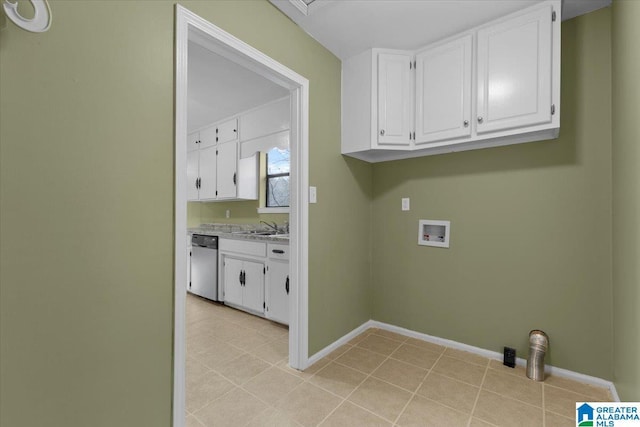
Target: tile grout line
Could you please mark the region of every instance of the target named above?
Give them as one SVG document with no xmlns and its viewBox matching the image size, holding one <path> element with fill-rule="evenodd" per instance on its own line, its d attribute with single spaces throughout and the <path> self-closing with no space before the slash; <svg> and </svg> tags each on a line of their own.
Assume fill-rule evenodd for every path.
<svg viewBox="0 0 640 427">
<path fill-rule="evenodd" d="M 397 424 L 400 418 L 405 411 L 408 406 L 415 397 L 417 392 L 424 383 L 426 379 L 431 373 L 434 367 L 440 360 L 443 356 L 446 351 L 446 346 L 431 367 L 424 376 L 421 381 L 413 392 L 411 396 L 400 412 L 397 416 L 393 423 L 394 427 Z"/>
<path fill-rule="evenodd" d="M 481 392 L 482 392 L 485 380 L 490 368 L 490 360 L 487 364 L 481 383 L 480 383 L 478 392 L 472 408 L 471 411 L 470 417 L 467 424 L 468 427 L 472 424 L 471 423 Z"/>
<path fill-rule="evenodd" d="M 395 349 L 383 360 L 368 374 L 356 369 L 357 371 L 367 375 L 347 396 L 343 398 L 343 401 L 332 410 L 318 425 L 322 424 L 325 420 L 329 418 L 340 406 L 350 398 L 353 393 L 372 376 L 374 372 L 388 360 L 390 359 L 392 354 L 396 352 L 402 345 L 404 343 L 400 342 L 397 348 Z M 387 419 L 379 414 L 377 414 L 350 401 L 348 402 L 352 404 L 361 408 L 386 421 L 390 421 L 392 425 L 396 425 L 392 420 Z M 366 351 L 369 351 L 375 354 L 381 354 L 368 349 L 362 347 L 358 347 L 359 348 Z M 334 362 L 342 366 L 345 366 L 349 368 L 354 369 L 348 366 L 339 363 L 334 361 Z M 359 341 L 352 347 L 357 347 L 356 345 L 361 341 Z M 367 336 L 372 334 L 370 332 Z M 362 332 L 366 334 L 366 331 Z M 400 388 L 404 390 L 406 389 Z"/>
<path fill-rule="evenodd" d="M 321 422 L 325 422 L 342 405 L 346 402 L 364 411 L 388 422 L 392 421 L 356 403 L 349 401 L 350 397 L 361 387 L 363 383 L 372 378 L 381 382 L 397 388 L 411 394 L 408 401 L 395 419 L 394 426 L 398 422 L 415 396 L 419 396 L 418 391 L 433 372 L 433 367 L 445 356 L 473 365 L 481 365 L 477 362 L 468 360 L 455 354 L 448 354 L 449 347 L 443 345 L 436 360 L 430 369 L 393 357 L 404 344 L 410 347 L 436 353 L 432 348 L 424 347 L 408 340 L 412 337 L 390 337 L 378 334 L 373 328 L 363 331 L 360 339 L 355 344 L 349 343 L 342 344 L 348 346 L 347 351 L 352 348 L 357 348 L 385 357 L 369 374 L 356 368 L 337 361 L 344 352 L 333 359 L 327 359 L 326 364 L 310 375 L 297 375 L 288 371 L 282 363 L 287 361 L 285 357 L 274 363 L 252 352 L 256 348 L 268 345 L 282 340 L 287 334 L 275 334 L 275 330 L 271 331 L 267 326 L 258 328 L 253 321 L 250 326 L 244 325 L 245 320 L 233 317 L 233 321 L 217 314 L 212 317 L 203 315 L 201 319 L 188 323 L 187 328 L 198 330 L 191 337 L 197 348 L 199 340 L 207 340 L 211 343 L 198 351 L 188 352 L 187 359 L 199 364 L 205 369 L 205 373 L 212 372 L 229 382 L 232 386 L 230 390 L 199 408 L 193 412 L 185 409 L 185 417 L 193 417 L 193 420 L 200 424 L 205 425 L 195 414 L 215 402 L 237 389 L 244 391 L 266 405 L 270 409 L 278 411 L 277 407 L 263 400 L 244 388 L 250 381 L 272 368 L 276 369 L 298 378 L 302 381 L 295 389 L 306 382 L 334 396 L 339 399 L 339 403 Z M 230 363 L 243 356 L 252 357 L 265 363 L 268 367 L 261 372 L 249 378 L 240 385 L 238 385 L 223 374 L 203 361 L 199 356 L 205 353 L 215 346 L 217 342 L 223 343 L 241 352 L 238 356 L 224 363 Z M 333 392 L 311 382 L 311 378 L 315 377 L 331 363 L 351 369 L 364 375 L 364 379 L 356 385 L 354 389 L 344 397 L 338 395 Z M 414 367 L 427 370 L 417 388 L 412 391 L 381 378 L 376 377 L 375 373 L 382 365 L 390 360 Z M 223 321 L 230 327 L 237 327 L 248 333 L 247 335 L 259 335 L 265 342 L 250 350 L 246 350 L 228 341 L 201 331 L 206 331 L 206 325 L 212 321 Z M 528 402 L 485 389 L 485 383 L 489 373 L 494 372 L 522 378 L 518 372 L 503 371 L 492 365 L 494 359 L 488 358 L 489 362 L 485 367 L 484 373 L 467 425 L 471 425 L 481 392 L 489 392 L 498 396 L 534 407 L 537 406 Z M 542 404 L 539 408 L 543 410 L 542 427 L 548 426 L 548 421 L 546 416 L 547 412 L 563 418 L 570 419 L 563 414 L 559 414 L 554 411 L 546 411 L 546 395 L 550 389 L 582 396 L 584 400 L 595 399 L 588 394 L 583 393 L 572 388 L 561 386 L 570 384 L 552 385 L 543 383 L 541 389 L 542 397 Z M 388 356 L 360 345 L 367 336 L 373 336 L 394 342 L 397 346 Z M 445 373 L 437 373 L 461 383 L 479 387 L 476 385 L 451 377 Z M 421 395 L 420 396 L 437 404 L 454 409 L 445 404 Z M 261 414 L 266 413 L 266 408 L 248 422 L 253 422 Z M 300 424 L 291 417 L 290 419 L 298 425 Z M 265 336 L 261 331 L 268 331 Z"/>
</svg>

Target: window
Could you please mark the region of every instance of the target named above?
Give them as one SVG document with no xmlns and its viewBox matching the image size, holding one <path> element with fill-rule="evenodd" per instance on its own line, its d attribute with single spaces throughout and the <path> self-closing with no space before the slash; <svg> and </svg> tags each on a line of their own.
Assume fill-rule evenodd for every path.
<svg viewBox="0 0 640 427">
<path fill-rule="evenodd" d="M 267 154 L 266 197 L 266 207 L 289 207 L 289 200 L 290 156 L 289 149 L 272 148 Z"/>
</svg>

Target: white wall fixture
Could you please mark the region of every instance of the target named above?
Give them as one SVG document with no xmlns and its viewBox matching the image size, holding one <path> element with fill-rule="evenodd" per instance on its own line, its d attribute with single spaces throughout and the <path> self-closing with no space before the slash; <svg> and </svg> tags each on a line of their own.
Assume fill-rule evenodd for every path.
<svg viewBox="0 0 640 427">
<path fill-rule="evenodd" d="M 46 0 L 30 0 L 34 9 L 34 17 L 30 19 L 22 17 L 18 11 L 18 1 L 14 3 L 8 0 L 4 0 L 3 6 L 5 14 L 12 22 L 21 28 L 31 32 L 46 32 L 50 27 L 52 20 L 50 6 Z"/>
<path fill-rule="evenodd" d="M 450 226 L 450 221 L 432 220 L 419 220 L 418 243 L 419 245 L 449 248 Z"/>
</svg>

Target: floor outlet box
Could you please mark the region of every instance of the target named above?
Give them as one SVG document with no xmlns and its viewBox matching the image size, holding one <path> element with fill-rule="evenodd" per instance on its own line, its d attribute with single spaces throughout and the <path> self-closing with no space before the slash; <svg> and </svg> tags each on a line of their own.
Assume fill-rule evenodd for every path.
<svg viewBox="0 0 640 427">
<path fill-rule="evenodd" d="M 504 357 L 503 364 L 508 367 L 515 368 L 516 362 L 515 364 L 516 358 L 516 350 L 512 348 L 506 347 L 504 347 Z"/>
</svg>

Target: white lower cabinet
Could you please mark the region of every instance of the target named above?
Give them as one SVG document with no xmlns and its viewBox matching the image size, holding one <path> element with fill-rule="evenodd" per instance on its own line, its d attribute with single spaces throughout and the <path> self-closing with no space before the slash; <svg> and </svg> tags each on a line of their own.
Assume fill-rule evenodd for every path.
<svg viewBox="0 0 640 427">
<path fill-rule="evenodd" d="M 268 254 L 265 299 L 265 316 L 271 320 L 289 325 L 289 298 L 291 286 L 289 270 L 289 247 L 286 245 L 281 245 L 269 244 L 267 252 Z"/>
<path fill-rule="evenodd" d="M 264 278 L 266 271 L 265 263 L 261 262 L 238 258 L 231 255 L 222 254 L 223 273 L 224 302 L 259 314 L 264 314 Z"/>
<path fill-rule="evenodd" d="M 265 317 L 273 321 L 284 324 L 289 324 L 289 295 L 291 287 L 289 275 L 289 249 L 288 245 L 230 239 L 219 239 L 219 246 L 220 261 L 219 278 L 223 291 L 223 303 Z"/>
</svg>

